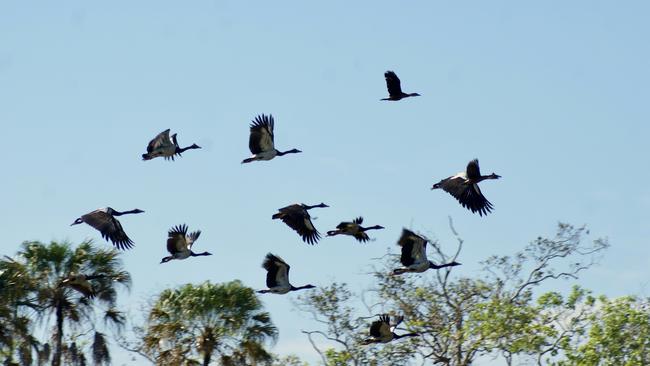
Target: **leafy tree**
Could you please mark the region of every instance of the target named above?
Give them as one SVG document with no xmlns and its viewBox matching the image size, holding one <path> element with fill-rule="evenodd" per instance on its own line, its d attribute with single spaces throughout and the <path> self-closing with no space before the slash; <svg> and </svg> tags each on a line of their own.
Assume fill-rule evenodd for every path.
<svg viewBox="0 0 650 366">
<path fill-rule="evenodd" d="M 223 366 L 234 365 L 271 364 L 273 357 L 264 347 L 264 342 L 277 339 L 277 329 L 273 326 L 269 314 L 262 311 L 262 305 L 253 290 L 236 281 L 220 284 L 213 284 L 208 281 L 200 285 L 187 284 L 177 289 L 167 289 L 160 294 L 151 308 L 144 328 L 139 331 L 143 337 L 143 342 L 132 348 L 160 365 L 208 365 L 215 359 Z"/>
<path fill-rule="evenodd" d="M 98 331 L 95 323 L 97 306 L 105 306 L 101 310 L 105 323 L 116 326 L 118 330 L 124 322 L 124 316 L 115 308 L 117 299 L 117 284 L 128 288 L 130 284 L 130 275 L 122 267 L 118 252 L 112 249 L 107 250 L 96 247 L 89 241 L 85 241 L 75 248 L 69 243 L 52 242 L 48 245 L 38 242 L 24 242 L 15 260 L 23 270 L 25 282 L 16 288 L 22 288 L 29 293 L 29 301 L 39 319 L 46 324 L 50 316 L 54 316 L 54 325 L 52 333 L 53 350 L 52 355 L 52 365 L 59 366 L 65 356 L 67 364 L 78 365 L 86 363 L 84 353 L 78 348 L 77 340 L 84 338 L 85 334 L 94 331 L 91 345 L 94 364 L 110 364 L 110 357 L 104 334 Z M 87 298 L 71 288 L 61 284 L 63 280 L 71 275 L 79 273 L 101 275 L 105 276 L 93 281 L 96 298 Z M 40 363 L 49 358 L 49 346 L 44 347 L 45 352 L 40 353 Z M 72 333 L 68 335 L 69 344 L 64 343 L 64 331 L 67 323 Z M 8 265 L 9 261 L 3 261 L 2 266 Z"/>
<path fill-rule="evenodd" d="M 604 296 L 596 298 L 586 295 L 579 298 L 574 307 L 587 315 L 578 327 L 573 327 L 576 331 L 563 339 L 561 343 L 564 359 L 554 362 L 549 359 L 549 363 L 560 366 L 577 365 L 592 365 L 623 366 L 646 365 L 650 364 L 650 300 L 646 299 L 642 300 L 632 296 L 627 296 L 611 300 Z"/>
<path fill-rule="evenodd" d="M 583 243 L 587 229 L 559 223 L 557 233 L 552 239 L 539 237 L 513 256 L 494 256 L 485 260 L 483 273 L 476 277 L 456 277 L 451 275 L 458 267 L 452 267 L 421 275 L 392 275 L 395 264 L 394 255 L 389 255 L 374 272 L 377 285 L 363 296 L 368 314 L 387 312 L 404 314 L 406 331 L 417 332 L 422 335 L 365 350 L 358 342 L 367 335 L 368 317 L 359 317 L 348 301 L 355 298 L 344 285 L 336 284 L 313 292 L 300 300 L 299 308 L 312 314 L 315 319 L 324 325 L 326 329 L 305 332 L 326 365 L 406 364 L 411 360 L 431 360 L 437 364 L 456 366 L 470 365 L 478 356 L 501 354 L 510 365 L 515 356 L 553 354 L 559 352 L 568 333 L 557 332 L 552 319 L 561 315 L 552 312 L 554 303 L 536 303 L 533 299 L 533 288 L 549 280 L 565 278 L 576 278 L 579 273 L 594 264 L 598 254 L 608 246 L 607 240 L 597 239 L 587 244 Z M 451 227 L 458 241 L 455 254 L 450 257 L 444 253 L 437 241 L 429 240 L 429 256 L 434 262 L 445 263 L 457 259 L 462 250 L 463 242 Z M 315 337 L 329 341 L 329 346 L 324 347 L 316 343 Z"/>
</svg>

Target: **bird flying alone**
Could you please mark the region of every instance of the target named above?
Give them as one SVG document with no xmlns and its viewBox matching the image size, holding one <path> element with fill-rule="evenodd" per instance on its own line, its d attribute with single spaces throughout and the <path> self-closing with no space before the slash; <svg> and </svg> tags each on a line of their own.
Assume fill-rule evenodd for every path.
<svg viewBox="0 0 650 366">
<path fill-rule="evenodd" d="M 502 177 L 493 173 L 489 175 L 481 175 L 479 165 L 478 159 L 474 159 L 469 162 L 465 171 L 444 179 L 433 185 L 432 190 L 440 188 L 452 195 L 464 207 L 470 210 L 474 213 L 478 212 L 480 216 L 486 215 L 493 210 L 493 205 L 484 197 L 477 183 L 487 179 L 498 179 Z"/>
<path fill-rule="evenodd" d="M 454 261 L 446 264 L 437 265 L 427 259 L 426 250 L 427 239 L 409 230 L 404 228 L 400 238 L 397 243 L 401 248 L 400 262 L 405 267 L 396 269 L 392 272 L 397 275 L 409 272 L 415 272 L 420 273 L 430 269 L 438 269 L 446 267 L 450 267 L 460 265 L 460 263 Z"/>
<path fill-rule="evenodd" d="M 419 333 L 408 333 L 399 335 L 394 332 L 398 326 L 403 320 L 403 316 L 399 316 L 395 318 L 395 323 L 391 326 L 390 317 L 388 314 L 383 314 L 379 316 L 379 320 L 373 322 L 370 327 L 370 337 L 362 341 L 362 344 L 366 345 L 374 343 L 388 343 L 394 340 L 407 337 L 419 336 Z"/>
<path fill-rule="evenodd" d="M 289 274 L 290 266 L 281 258 L 271 253 L 268 253 L 265 258 L 262 267 L 267 271 L 266 282 L 268 289 L 256 291 L 259 293 L 266 293 L 285 294 L 291 291 L 295 291 L 305 289 L 310 289 L 316 287 L 310 284 L 298 287 L 291 285 L 289 281 Z"/>
<path fill-rule="evenodd" d="M 263 114 L 257 116 L 250 125 L 249 148 L 253 155 L 249 158 L 243 159 L 242 164 L 260 160 L 270 160 L 277 156 L 281 156 L 292 153 L 300 153 L 301 151 L 296 148 L 282 152 L 276 149 L 274 145 L 274 120 L 272 115 L 267 116 Z"/>
<path fill-rule="evenodd" d="M 323 203 L 315 205 L 311 206 L 303 204 L 293 204 L 279 209 L 277 213 L 272 216 L 272 219 L 280 219 L 287 225 L 295 231 L 301 236 L 303 241 L 309 244 L 316 244 L 320 238 L 320 233 L 317 231 L 312 222 L 308 210 L 315 208 L 325 208 L 330 206 Z"/>
<path fill-rule="evenodd" d="M 101 232 L 102 237 L 108 241 L 110 240 L 117 249 L 124 250 L 129 249 L 133 247 L 133 242 L 124 231 L 121 224 L 115 217 L 127 214 L 132 214 L 143 213 L 144 211 L 137 209 L 121 212 L 117 211 L 110 207 L 104 207 L 81 216 L 74 221 L 70 226 L 84 223 L 84 222 Z"/>
<path fill-rule="evenodd" d="M 350 222 L 341 222 L 338 226 L 337 224 L 336 230 L 332 230 L 327 232 L 327 236 L 333 236 L 341 234 L 346 235 L 353 236 L 357 241 L 362 242 L 366 242 L 370 240 L 368 235 L 364 232 L 368 230 L 384 229 L 384 226 L 377 225 L 366 227 L 360 226 L 363 222 L 363 218 L 359 217 Z"/>
<path fill-rule="evenodd" d="M 158 134 L 153 140 L 152 138 L 147 147 L 147 153 L 142 155 L 142 160 L 150 160 L 159 157 L 163 157 L 167 160 L 171 159 L 173 162 L 175 155 L 181 156 L 182 153 L 190 149 L 200 149 L 201 147 L 195 144 L 182 148 L 178 145 L 177 134 L 169 135 L 171 129 L 168 129 Z"/>
<path fill-rule="evenodd" d="M 393 71 L 386 71 L 384 74 L 389 94 L 389 97 L 380 100 L 398 101 L 404 98 L 416 96 L 421 96 L 417 93 L 412 93 L 408 94 L 403 92 L 401 88 L 401 84 L 400 80 L 397 76 Z"/>
<path fill-rule="evenodd" d="M 160 263 L 165 263 L 175 259 L 178 260 L 182 260 L 192 256 L 192 257 L 213 255 L 209 252 L 195 253 L 192 249 L 194 243 L 202 232 L 199 230 L 188 234 L 188 226 L 184 224 L 172 228 L 168 231 L 167 250 L 170 254 L 170 255 L 163 258 Z"/>
</svg>

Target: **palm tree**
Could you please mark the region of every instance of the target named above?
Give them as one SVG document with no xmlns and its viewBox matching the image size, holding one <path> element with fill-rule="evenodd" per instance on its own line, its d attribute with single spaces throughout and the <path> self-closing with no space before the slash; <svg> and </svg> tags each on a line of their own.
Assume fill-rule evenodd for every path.
<svg viewBox="0 0 650 366">
<path fill-rule="evenodd" d="M 70 344 L 64 344 L 64 325 L 68 324 L 85 327 L 89 325 L 94 334 L 91 346 L 94 364 L 110 364 L 110 357 L 104 335 L 96 330 L 94 320 L 98 314 L 95 309 L 101 309 L 105 323 L 115 326 L 120 330 L 125 321 L 124 315 L 115 308 L 117 299 L 117 284 L 129 289 L 131 282 L 130 274 L 124 270 L 117 250 L 93 246 L 92 241 L 85 241 L 75 248 L 69 243 L 52 242 L 48 245 L 38 242 L 24 242 L 15 260 L 23 264 L 28 274 L 37 284 L 32 290 L 40 319 L 47 321 L 53 314 L 55 324 L 52 336 L 53 347 L 52 366 L 60 366 L 63 356 L 75 363 L 82 363 L 85 358 L 75 342 L 78 337 L 72 337 Z M 96 276 L 92 284 L 95 297 L 88 297 L 66 285 L 64 280 L 79 274 Z"/>
<path fill-rule="evenodd" d="M 143 339 L 142 352 L 162 365 L 208 365 L 217 358 L 220 365 L 270 364 L 274 358 L 264 347 L 264 343 L 268 340 L 276 341 L 277 331 L 267 312 L 262 311 L 262 305 L 256 296 L 253 289 L 243 286 L 240 281 L 236 281 L 220 284 L 213 284 L 208 281 L 198 285 L 187 284 L 176 289 L 165 289 L 157 298 L 149 312 Z"/>
<path fill-rule="evenodd" d="M 32 334 L 32 323 L 30 315 L 39 308 L 30 298 L 30 290 L 35 287 L 35 281 L 28 276 L 26 269 L 23 265 L 6 256 L 0 263 L 0 358 L 4 358 L 4 365 L 18 365 L 14 360 L 14 356 L 18 357 L 20 364 L 32 364 L 33 358 L 33 351 L 44 354 L 42 351 L 48 349 L 47 345 L 42 347 L 38 341 Z"/>
</svg>

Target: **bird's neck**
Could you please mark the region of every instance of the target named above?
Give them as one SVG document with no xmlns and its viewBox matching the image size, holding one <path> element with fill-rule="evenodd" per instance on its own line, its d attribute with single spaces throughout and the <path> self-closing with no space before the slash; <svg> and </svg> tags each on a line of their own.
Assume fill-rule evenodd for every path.
<svg viewBox="0 0 650 366">
<path fill-rule="evenodd" d="M 295 291 L 305 289 L 311 288 L 311 286 L 309 285 L 302 286 L 298 287 L 294 287 L 293 284 L 290 289 L 290 291 Z"/>
<path fill-rule="evenodd" d="M 196 253 L 192 251 L 190 251 L 190 255 L 193 256 L 206 256 L 211 254 L 207 252 L 197 253 Z"/>
<path fill-rule="evenodd" d="M 125 211 L 122 212 L 116 211 L 113 212 L 113 216 L 118 216 L 126 214 L 132 214 L 140 212 L 136 209 L 133 210 Z"/>
</svg>

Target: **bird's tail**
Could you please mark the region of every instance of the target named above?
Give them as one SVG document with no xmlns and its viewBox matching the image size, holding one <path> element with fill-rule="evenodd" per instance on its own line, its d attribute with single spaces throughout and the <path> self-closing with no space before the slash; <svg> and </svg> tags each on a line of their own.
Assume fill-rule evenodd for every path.
<svg viewBox="0 0 650 366">
<path fill-rule="evenodd" d="M 407 272 L 409 271 L 405 268 L 398 268 L 393 271 L 394 276 L 395 275 L 399 275 Z"/>
<path fill-rule="evenodd" d="M 250 157 L 252 158 L 247 158 L 242 161 L 241 164 L 249 163 L 254 161 L 257 159 Z"/>
<path fill-rule="evenodd" d="M 339 234 L 341 233 L 337 230 L 330 230 L 332 231 L 327 231 L 327 236 L 334 236 Z"/>
<path fill-rule="evenodd" d="M 268 293 L 271 291 L 269 290 L 259 290 L 255 292 L 262 294 Z"/>
</svg>

